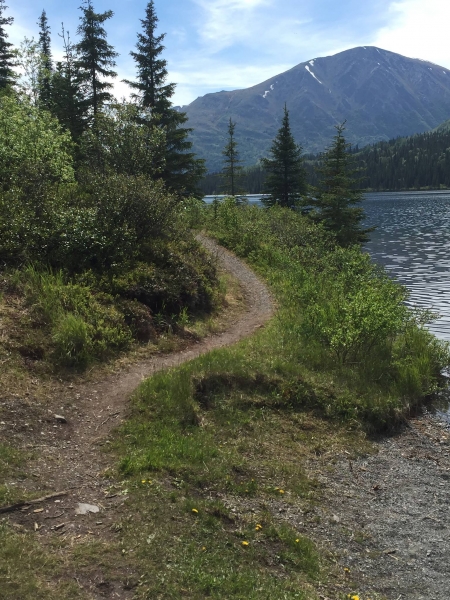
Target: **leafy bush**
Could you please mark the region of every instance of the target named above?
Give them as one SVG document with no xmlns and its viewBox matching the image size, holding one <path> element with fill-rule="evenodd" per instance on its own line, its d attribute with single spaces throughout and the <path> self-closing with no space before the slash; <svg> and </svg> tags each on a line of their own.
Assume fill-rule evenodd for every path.
<svg viewBox="0 0 450 600">
<path fill-rule="evenodd" d="M 45 111 L 41 111 L 31 104 L 26 96 L 19 98 L 4 94 L 0 99 L 0 191 L 4 192 L 13 189 L 20 188 L 24 194 L 24 200 L 29 194 L 33 198 L 39 197 L 39 191 L 44 190 L 50 184 L 59 184 L 71 182 L 75 179 L 72 161 L 72 144 L 70 135 L 62 129 L 57 120 Z"/>
<path fill-rule="evenodd" d="M 397 335 L 403 330 L 410 317 L 410 313 L 404 304 L 407 294 L 406 290 L 389 279 L 385 273 L 371 264 L 369 256 L 357 250 L 344 251 L 338 247 L 320 273 L 315 273 L 313 278 L 307 277 L 303 286 L 292 290 L 292 297 L 296 297 L 303 307 L 301 323 L 302 334 L 317 340 L 334 355 L 337 361 L 341 363 L 363 361 L 376 346 L 392 343 Z"/>
<path fill-rule="evenodd" d="M 129 269 L 103 280 L 104 289 L 124 298 L 137 300 L 149 307 L 155 313 L 162 311 L 168 314 L 179 313 L 185 306 L 191 312 L 210 309 L 212 305 L 216 280 L 216 269 L 212 260 L 196 241 L 187 239 L 183 240 L 178 239 L 177 243 L 163 244 L 154 247 L 153 258 L 151 262 L 139 262 Z"/>
<path fill-rule="evenodd" d="M 95 130 L 86 130 L 81 139 L 80 152 L 84 166 L 90 171 L 121 174 L 132 176 L 145 175 L 157 177 L 163 169 L 165 162 L 164 153 L 166 138 L 164 130 L 152 124 L 151 111 L 134 104 L 124 102 L 104 107 L 102 112 L 97 115 Z"/>
</svg>

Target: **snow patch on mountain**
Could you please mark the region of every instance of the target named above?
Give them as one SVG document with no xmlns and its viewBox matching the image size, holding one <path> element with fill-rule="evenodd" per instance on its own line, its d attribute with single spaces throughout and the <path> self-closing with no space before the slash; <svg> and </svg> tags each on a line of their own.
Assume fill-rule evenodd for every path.
<svg viewBox="0 0 450 600">
<path fill-rule="evenodd" d="M 307 64 L 305 67 L 305 68 L 314 78 L 315 79 L 322 85 L 323 85 L 322 83 L 310 69 Z"/>
<path fill-rule="evenodd" d="M 265 100 L 266 99 L 269 93 L 274 90 L 274 84 L 271 84 L 270 86 L 270 90 L 266 90 L 262 96 Z"/>
</svg>

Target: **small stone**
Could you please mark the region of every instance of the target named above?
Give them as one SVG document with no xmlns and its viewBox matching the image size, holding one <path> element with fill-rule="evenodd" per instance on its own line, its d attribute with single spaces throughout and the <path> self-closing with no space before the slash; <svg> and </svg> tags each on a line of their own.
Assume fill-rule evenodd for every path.
<svg viewBox="0 0 450 600">
<path fill-rule="evenodd" d="M 100 512 L 100 510 L 98 506 L 88 504 L 80 503 L 79 502 L 78 506 L 75 511 L 75 514 L 80 515 L 85 515 L 91 513 L 96 513 Z"/>
<path fill-rule="evenodd" d="M 337 515 L 333 515 L 331 519 L 332 522 L 336 523 L 340 523 L 340 519 Z"/>
<path fill-rule="evenodd" d="M 67 422 L 66 418 L 64 416 L 55 414 L 54 417 L 57 422 L 61 423 L 66 424 Z"/>
</svg>

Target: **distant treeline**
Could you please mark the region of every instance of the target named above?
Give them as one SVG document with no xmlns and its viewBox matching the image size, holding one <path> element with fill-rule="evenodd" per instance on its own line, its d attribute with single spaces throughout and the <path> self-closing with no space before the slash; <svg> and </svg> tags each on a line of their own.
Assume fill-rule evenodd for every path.
<svg viewBox="0 0 450 600">
<path fill-rule="evenodd" d="M 402 190 L 450 188 L 450 128 L 382 142 L 362 148 L 355 147 L 351 151 L 355 159 L 355 168 L 361 168 L 361 187 L 368 190 L 381 191 L 390 190 L 395 191 Z M 243 192 L 254 194 L 263 193 L 266 174 L 264 169 L 260 164 L 244 169 L 240 184 Z M 223 193 L 220 173 L 209 173 L 201 183 L 201 189 L 207 195 Z M 309 184 L 314 186 L 317 182 L 316 168 L 321 165 L 321 155 L 306 154 L 304 160 Z"/>
</svg>

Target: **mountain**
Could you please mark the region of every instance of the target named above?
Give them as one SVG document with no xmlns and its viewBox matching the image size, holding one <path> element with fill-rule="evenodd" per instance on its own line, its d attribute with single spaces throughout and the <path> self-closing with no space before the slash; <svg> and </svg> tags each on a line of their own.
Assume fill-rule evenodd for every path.
<svg viewBox="0 0 450 600">
<path fill-rule="evenodd" d="M 192 136 L 195 152 L 206 160 L 209 171 L 221 170 L 223 162 L 221 153 L 226 142 L 227 123 L 230 117 L 236 122 L 236 136 L 243 165 L 253 165 L 266 154 L 280 126 L 284 104 L 288 106 L 293 134 L 306 152 L 319 152 L 329 145 L 335 132 L 334 125 L 346 121 L 346 139 L 352 143 L 361 146 L 400 136 L 406 136 L 431 130 L 450 117 L 450 70 L 422 60 L 409 58 L 374 47 L 358 47 L 327 57 L 318 58 L 302 63 L 287 71 L 260 84 L 244 90 L 224 91 L 203 96 L 182 109 L 188 115 L 188 125 L 194 129 Z"/>
</svg>

